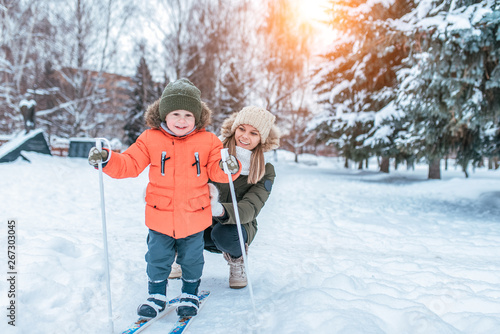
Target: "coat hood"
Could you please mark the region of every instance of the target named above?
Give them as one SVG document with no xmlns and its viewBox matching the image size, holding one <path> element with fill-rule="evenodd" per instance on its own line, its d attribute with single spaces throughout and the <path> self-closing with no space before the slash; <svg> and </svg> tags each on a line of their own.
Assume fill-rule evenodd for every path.
<svg viewBox="0 0 500 334">
<path fill-rule="evenodd" d="M 161 127 L 161 123 L 165 121 L 160 118 L 160 112 L 159 108 L 161 99 L 159 99 L 150 105 L 149 105 L 145 113 L 144 118 L 147 126 L 155 129 L 159 129 Z M 199 130 L 208 126 L 211 122 L 212 111 L 209 108 L 204 102 L 201 102 L 202 107 L 201 116 L 199 120 L 196 124 L 196 129 Z"/>
<path fill-rule="evenodd" d="M 280 132 L 278 128 L 273 124 L 266 140 L 262 145 L 263 152 L 271 151 L 269 150 L 277 149 L 279 146 Z M 237 116 L 239 112 L 235 112 L 224 121 L 221 127 L 221 135 L 224 139 L 232 136 L 234 132 L 231 131 L 233 123 L 234 123 Z"/>
</svg>

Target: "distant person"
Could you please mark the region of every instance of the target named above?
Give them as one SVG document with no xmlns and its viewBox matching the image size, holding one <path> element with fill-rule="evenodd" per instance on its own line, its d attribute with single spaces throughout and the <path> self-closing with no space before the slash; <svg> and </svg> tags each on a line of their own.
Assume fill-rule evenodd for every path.
<svg viewBox="0 0 500 334">
<path fill-rule="evenodd" d="M 265 160 L 264 153 L 279 147 L 279 131 L 275 124 L 275 116 L 265 109 L 253 106 L 249 106 L 232 115 L 224 121 L 221 130 L 221 134 L 224 147 L 229 149 L 229 153 L 236 156 L 242 167 L 241 174 L 234 182 L 235 190 L 245 246 L 247 250 L 257 232 L 257 217 L 265 204 L 271 192 L 275 177 L 275 170 L 273 165 Z M 230 288 L 238 289 L 247 286 L 247 278 L 236 224 L 235 213 L 228 184 L 211 179 L 211 202 L 213 219 L 212 225 L 205 230 L 205 249 L 212 252 L 222 253 L 229 265 L 229 284 Z"/>
<path fill-rule="evenodd" d="M 148 240 L 148 250 L 146 254 L 149 296 L 146 302 L 140 305 L 137 311 L 138 315 L 148 318 L 154 318 L 167 307 L 166 290 L 171 267 L 177 252 L 177 261 L 182 269 L 182 293 L 177 312 L 180 317 L 196 316 L 199 305 L 198 290 L 204 264 L 203 250 L 204 246 L 204 230 L 212 224 L 208 179 L 223 183 L 228 181 L 227 176 L 220 167 L 222 143 L 215 135 L 205 130 L 211 119 L 211 111 L 200 99 L 201 95 L 200 90 L 187 79 L 180 79 L 168 84 L 159 100 L 148 107 L 145 115 L 146 123 L 152 128 L 143 132 L 134 143 L 122 154 L 113 152 L 103 168 L 103 172 L 114 178 L 136 177 L 149 165 L 149 182 L 146 192 L 145 222 L 149 229 Z M 100 151 L 94 147 L 89 151 L 89 163 L 94 166 L 108 158 L 107 150 Z M 227 160 L 234 180 L 239 175 L 239 165 L 233 155 Z"/>
</svg>

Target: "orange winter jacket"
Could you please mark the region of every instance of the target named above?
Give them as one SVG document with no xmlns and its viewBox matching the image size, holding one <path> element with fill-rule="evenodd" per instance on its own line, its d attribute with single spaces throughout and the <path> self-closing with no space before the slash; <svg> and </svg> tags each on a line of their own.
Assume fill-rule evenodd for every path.
<svg viewBox="0 0 500 334">
<path fill-rule="evenodd" d="M 228 178 L 218 165 L 221 159 L 220 152 L 223 146 L 220 140 L 212 133 L 208 132 L 204 129 L 198 129 L 184 137 L 176 137 L 159 128 L 147 130 L 141 134 L 135 143 L 122 153 L 112 153 L 110 160 L 103 169 L 106 174 L 114 178 L 137 177 L 149 164 L 149 182 L 146 193 L 145 223 L 151 229 L 178 239 L 183 238 L 202 231 L 211 225 L 212 221 L 211 209 L 209 196 L 208 179 L 218 182 L 228 183 Z M 197 167 L 195 153 L 198 153 L 199 167 L 199 175 Z M 233 175 L 233 180 L 239 176 L 239 172 Z"/>
</svg>

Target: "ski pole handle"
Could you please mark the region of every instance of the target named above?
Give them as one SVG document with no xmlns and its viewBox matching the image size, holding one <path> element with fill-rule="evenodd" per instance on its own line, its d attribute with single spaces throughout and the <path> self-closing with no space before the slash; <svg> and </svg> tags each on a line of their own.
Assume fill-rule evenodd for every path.
<svg viewBox="0 0 500 334">
<path fill-rule="evenodd" d="M 221 158 L 225 174 L 231 175 L 231 173 L 229 170 L 229 168 L 226 161 L 229 157 L 228 148 L 223 148 L 221 151 Z"/>
<path fill-rule="evenodd" d="M 110 142 L 105 138 L 96 138 L 96 148 L 101 152 L 102 152 L 103 146 L 103 142 L 105 143 L 105 147 L 106 145 L 108 149 L 109 147 L 108 155 L 107 159 L 101 163 L 105 163 L 109 161 L 112 153 Z"/>
<path fill-rule="evenodd" d="M 228 151 L 228 148 L 225 148 L 221 149 L 221 158 L 224 162 L 228 157 L 229 155 Z"/>
</svg>

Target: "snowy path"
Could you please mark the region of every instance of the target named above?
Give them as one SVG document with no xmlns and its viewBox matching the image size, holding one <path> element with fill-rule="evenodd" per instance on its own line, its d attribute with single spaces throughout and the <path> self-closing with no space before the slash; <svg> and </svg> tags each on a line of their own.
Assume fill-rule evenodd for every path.
<svg viewBox="0 0 500 334">
<path fill-rule="evenodd" d="M 498 208 L 490 213 L 483 212 L 484 207 L 463 203 L 458 199 L 443 201 L 443 190 L 434 194 L 429 191 L 429 181 L 394 179 L 376 174 L 356 176 L 355 172 L 342 175 L 343 171 L 322 170 L 287 166 L 279 170 L 281 178 L 276 184 L 270 206 L 277 209 L 266 211 L 266 222 L 255 245 L 260 251 L 257 257 L 276 259 L 260 270 L 271 283 L 263 295 L 271 294 L 276 287 L 280 286 L 276 302 L 271 298 L 266 299 L 277 310 L 270 317 L 272 332 L 292 333 L 307 332 L 310 326 L 326 333 L 333 327 L 335 333 L 456 333 L 462 331 L 471 333 L 490 332 L 494 328 L 500 328 L 500 267 L 497 259 L 500 254 Z M 287 322 L 291 314 L 296 314 L 304 323 Z M 441 181 L 433 181 L 438 189 Z"/>
<path fill-rule="evenodd" d="M 320 159 L 320 167 L 289 164 L 280 156 L 273 192 L 259 219 L 259 234 L 250 249 L 249 258 L 259 320 L 254 320 L 247 289 L 232 290 L 227 287 L 228 266 L 220 255 L 205 253 L 206 264 L 201 288 L 212 291 L 212 296 L 190 330 L 194 333 L 494 333 L 500 326 L 500 172 L 476 171 L 467 181 L 460 172 L 446 171 L 442 181 L 427 181 L 425 167 L 416 171 L 399 171 L 386 175 L 371 171 L 343 170 L 334 159 Z M 0 165 L 0 188 L 6 190 L 0 196 L 2 219 L 17 217 L 19 242 L 18 325 L 15 330 L 2 321 L 0 333 L 104 333 L 107 325 L 107 309 L 102 256 L 102 241 L 97 174 L 81 159 L 50 158 L 33 154 L 33 164 L 20 161 Z M 116 180 L 105 177 L 106 198 L 115 332 L 125 328 L 133 319 L 136 307 L 145 297 L 145 243 L 146 229 L 143 224 L 143 192 L 147 177 L 144 173 L 136 179 Z M 168 317 L 148 329 L 148 333 L 163 333 L 173 319 Z M 178 279 L 169 285 L 169 297 L 180 292 Z M 1 263 L 6 263 L 6 252 L 0 252 Z M 3 306 L 7 303 L 6 293 L 2 293 Z M 0 243 L 4 249 L 6 237 Z M 2 280 L 2 292 L 7 283 Z"/>
</svg>

